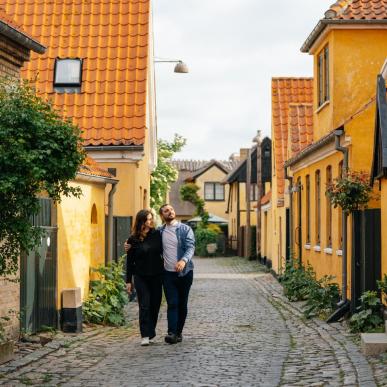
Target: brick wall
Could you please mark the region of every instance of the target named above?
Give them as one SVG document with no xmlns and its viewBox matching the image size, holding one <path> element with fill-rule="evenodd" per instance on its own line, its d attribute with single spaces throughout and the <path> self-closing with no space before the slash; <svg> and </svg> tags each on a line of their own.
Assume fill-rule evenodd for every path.
<svg viewBox="0 0 387 387">
<path fill-rule="evenodd" d="M 5 333 L 8 338 L 15 338 L 18 336 L 20 327 L 18 316 L 20 309 L 20 286 L 19 282 L 11 282 L 1 277 L 0 278 L 0 317 L 8 316 L 11 320 L 7 321 L 0 320 L 5 329 Z M 11 41 L 5 36 L 0 34 L 0 76 L 8 76 L 18 78 L 24 62 L 29 59 L 29 51 L 21 46 Z"/>
</svg>

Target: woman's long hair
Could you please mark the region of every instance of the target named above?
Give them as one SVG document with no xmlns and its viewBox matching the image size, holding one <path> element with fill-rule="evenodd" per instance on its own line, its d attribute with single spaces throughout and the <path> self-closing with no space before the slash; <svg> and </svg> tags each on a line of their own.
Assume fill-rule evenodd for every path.
<svg viewBox="0 0 387 387">
<path fill-rule="evenodd" d="M 145 229 L 145 223 L 147 220 L 149 214 L 152 215 L 152 219 L 153 215 L 151 211 L 146 209 L 142 209 L 144 210 L 141 210 L 137 213 L 134 225 L 132 229 L 132 236 L 133 236 L 137 239 L 142 241 L 145 237 L 146 236 Z"/>
</svg>

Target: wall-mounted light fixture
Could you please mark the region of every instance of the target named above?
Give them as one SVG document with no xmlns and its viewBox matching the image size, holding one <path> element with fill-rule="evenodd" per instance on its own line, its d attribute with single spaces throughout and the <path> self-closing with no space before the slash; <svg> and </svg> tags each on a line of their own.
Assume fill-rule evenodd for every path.
<svg viewBox="0 0 387 387">
<path fill-rule="evenodd" d="M 175 73 L 189 73 L 189 70 L 187 64 L 180 60 L 159 59 L 158 59 L 157 58 L 153 61 L 156 63 L 176 63 L 174 70 Z"/>
</svg>

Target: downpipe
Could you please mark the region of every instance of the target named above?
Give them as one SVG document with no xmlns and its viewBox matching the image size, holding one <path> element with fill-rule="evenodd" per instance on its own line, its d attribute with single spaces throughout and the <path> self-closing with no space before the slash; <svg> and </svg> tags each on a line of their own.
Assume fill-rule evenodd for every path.
<svg viewBox="0 0 387 387">
<path fill-rule="evenodd" d="M 328 323 L 338 321 L 342 317 L 349 311 L 350 307 L 350 303 L 347 298 L 347 238 L 347 222 L 348 214 L 346 211 L 342 211 L 342 236 L 343 240 L 342 253 L 342 294 L 341 301 L 337 304 L 338 308 L 327 320 Z M 346 176 L 348 169 L 348 148 L 340 146 L 340 138 L 344 135 L 344 130 L 345 129 L 341 128 L 334 131 L 335 137 L 335 149 L 343 154 L 343 175 Z"/>
<path fill-rule="evenodd" d="M 293 176 L 288 175 L 288 169 L 289 168 L 285 167 L 285 179 L 289 181 L 289 187 L 288 185 L 289 195 L 289 242 L 290 248 L 289 255 L 292 260 L 293 260 L 293 252 L 292 254 L 293 246 Z"/>
<path fill-rule="evenodd" d="M 116 182 L 112 182 L 112 186 L 110 191 L 108 195 L 108 212 L 107 233 L 107 237 L 108 235 L 107 242 L 108 246 L 107 247 L 107 256 L 105 259 L 105 263 L 107 264 L 112 262 L 113 258 L 113 213 L 114 195 L 117 189 L 117 185 L 118 181 L 114 181 Z"/>
</svg>

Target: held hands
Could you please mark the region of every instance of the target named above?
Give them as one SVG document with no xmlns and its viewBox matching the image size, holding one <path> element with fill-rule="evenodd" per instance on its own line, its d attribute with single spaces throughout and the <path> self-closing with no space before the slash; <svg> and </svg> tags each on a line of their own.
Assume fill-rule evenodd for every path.
<svg viewBox="0 0 387 387">
<path fill-rule="evenodd" d="M 183 260 L 181 260 L 176 263 L 175 268 L 176 272 L 182 272 L 186 265 L 186 262 Z"/>
<path fill-rule="evenodd" d="M 127 253 L 131 247 L 131 244 L 129 244 L 126 242 L 125 241 L 124 246 L 125 252 Z"/>
<path fill-rule="evenodd" d="M 132 284 L 130 283 L 126 283 L 126 289 L 128 294 L 130 294 L 132 291 Z"/>
</svg>

